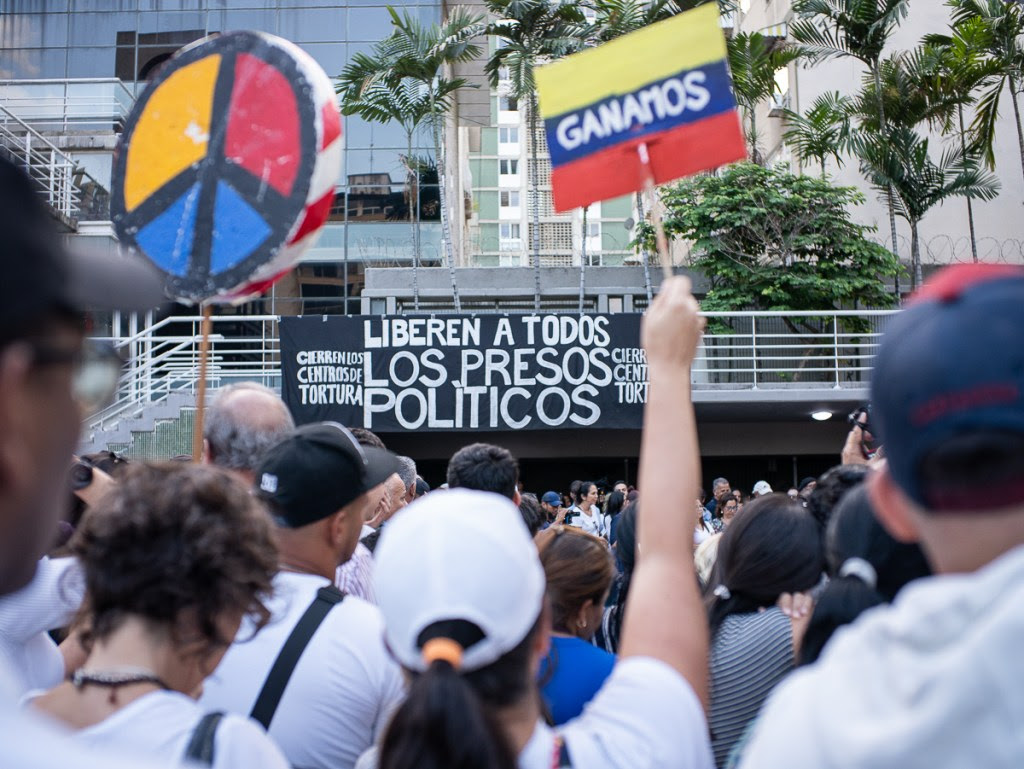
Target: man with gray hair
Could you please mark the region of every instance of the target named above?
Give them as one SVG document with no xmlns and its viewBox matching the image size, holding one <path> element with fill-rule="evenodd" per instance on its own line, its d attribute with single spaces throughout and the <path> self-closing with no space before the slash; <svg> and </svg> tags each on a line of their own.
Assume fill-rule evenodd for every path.
<svg viewBox="0 0 1024 769">
<path fill-rule="evenodd" d="M 399 465 L 398 475 L 399 475 L 405 488 L 405 498 L 406 504 L 411 503 L 416 497 L 416 492 L 417 470 L 415 461 L 406 456 L 398 455 L 397 458 Z"/>
<path fill-rule="evenodd" d="M 258 383 L 245 381 L 230 385 L 219 390 L 216 398 L 206 411 L 203 434 L 204 440 L 203 462 L 234 472 L 249 486 L 253 485 L 255 471 L 267 450 L 295 430 L 294 421 L 283 401 L 273 390 Z"/>
</svg>

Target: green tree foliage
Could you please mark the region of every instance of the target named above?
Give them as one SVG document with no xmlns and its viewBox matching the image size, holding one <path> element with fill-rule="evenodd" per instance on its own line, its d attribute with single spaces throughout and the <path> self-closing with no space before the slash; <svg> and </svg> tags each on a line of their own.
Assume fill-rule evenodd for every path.
<svg viewBox="0 0 1024 769">
<path fill-rule="evenodd" d="M 913 289 L 922 284 L 922 274 L 918 226 L 921 219 L 934 206 L 951 197 L 960 196 L 985 200 L 994 198 L 999 193 L 999 184 L 995 177 L 981 168 L 976 157 L 964 154 L 960 146 L 947 147 L 937 162 L 930 158 L 927 141 L 906 125 L 891 126 L 885 133 L 865 133 L 854 137 L 853 143 L 863 171 L 879 189 L 892 189 L 895 193 L 896 213 L 910 223 L 913 273 Z"/>
<path fill-rule="evenodd" d="M 707 311 L 758 310 L 813 310 L 892 306 L 895 298 L 885 289 L 884 278 L 896 276 L 899 266 L 893 254 L 867 237 L 871 229 L 853 222 L 848 209 L 864 199 L 854 187 L 835 187 L 826 180 L 744 162 L 727 167 L 717 176 L 696 176 L 661 190 L 666 209 L 665 226 L 669 236 L 692 242 L 692 265 L 708 277 L 712 286 L 701 306 Z M 654 232 L 648 226 L 642 236 L 652 241 Z"/>
<path fill-rule="evenodd" d="M 735 97 L 747 120 L 746 136 L 749 153 L 754 162 L 761 162 L 756 119 L 756 110 L 759 104 L 771 98 L 779 89 L 775 77 L 777 71 L 787 66 L 801 54 L 799 49 L 792 47 L 774 47 L 769 39 L 757 32 L 736 34 L 727 42 L 728 57 Z"/>
<path fill-rule="evenodd" d="M 412 78 L 395 76 L 387 52 L 380 43 L 369 53 L 356 53 L 336 81 L 336 91 L 340 97 L 342 114 L 358 116 L 369 122 L 382 123 L 395 122 L 401 126 L 406 136 L 407 151 L 403 161 L 406 168 L 406 202 L 403 207 L 410 225 L 413 245 L 413 285 L 414 307 L 419 310 L 419 290 L 418 271 L 420 260 L 420 234 L 413 203 L 420 196 L 420 176 L 413 160 L 412 144 L 415 132 L 431 118 L 431 105 L 427 90 L 420 82 Z"/>
<path fill-rule="evenodd" d="M 797 19 L 790 27 L 791 36 L 798 42 L 801 51 L 813 62 L 837 58 L 850 57 L 864 63 L 873 78 L 877 94 L 881 93 L 880 60 L 891 35 L 907 15 L 909 8 L 909 0 L 795 0 L 792 7 Z M 895 221 L 894 194 L 890 189 L 885 191 L 889 218 L 892 249 L 898 255 L 898 240 Z M 879 99 L 877 103 L 877 124 L 884 126 L 887 120 L 883 102 Z"/>
<path fill-rule="evenodd" d="M 407 130 L 407 138 L 411 138 L 410 128 L 424 121 L 432 129 L 439 186 L 442 230 L 455 307 L 460 308 L 446 195 L 443 129 L 445 116 L 451 108 L 458 90 L 470 85 L 465 79 L 448 77 L 451 64 L 468 62 L 478 58 L 482 50 L 475 41 L 486 29 L 483 16 L 455 6 L 441 24 L 425 25 L 405 11 L 401 14 L 389 6 L 393 30 L 392 34 L 375 45 L 371 54 L 356 56 L 340 78 L 338 88 L 343 96 L 343 109 L 375 122 L 398 121 Z M 411 179 L 417 172 L 412 166 L 411 147 L 407 165 Z M 395 104 L 386 104 L 389 94 Z"/>
<path fill-rule="evenodd" d="M 982 48 L 995 72 L 985 80 L 972 128 L 976 133 L 990 167 L 994 167 L 994 156 L 992 149 L 1001 96 L 1005 90 L 1008 94 L 1015 119 L 1022 170 L 1024 170 L 1024 131 L 1018 97 L 1024 87 L 1024 7 L 1020 3 L 1003 0 L 951 0 L 948 4 L 953 10 L 953 36 L 951 43 L 958 37 L 971 41 L 974 48 Z"/>
<path fill-rule="evenodd" d="M 790 110 L 784 112 L 786 129 L 783 134 L 783 139 L 804 164 L 813 159 L 819 164 L 822 178 L 826 178 L 826 160 L 832 156 L 838 167 L 842 166 L 841 152 L 846 142 L 850 127 L 849 110 L 849 100 L 838 92 L 826 92 L 815 99 L 808 110 L 802 115 Z"/>
</svg>

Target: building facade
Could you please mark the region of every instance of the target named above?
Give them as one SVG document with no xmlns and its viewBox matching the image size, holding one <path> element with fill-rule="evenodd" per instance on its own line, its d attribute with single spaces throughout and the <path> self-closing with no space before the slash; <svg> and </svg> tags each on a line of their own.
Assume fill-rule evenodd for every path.
<svg viewBox="0 0 1024 769">
<path fill-rule="evenodd" d="M 216 32 L 239 29 L 266 31 L 294 42 L 315 58 L 330 77 L 338 75 L 355 52 L 366 51 L 392 31 L 388 4 L 399 7 L 427 25 L 441 20 L 441 0 L 414 2 L 295 0 L 0 0 L 0 130 L 5 144 L 23 145 L 28 129 L 41 148 L 51 143 L 72 161 L 95 194 L 74 212 L 73 236 L 97 246 L 113 247 L 109 210 L 102 195 L 109 189 L 113 154 L 121 130 L 135 100 L 158 67 L 180 47 Z M 303 264 L 263 301 L 245 310 L 284 314 L 307 312 L 358 312 L 366 268 L 411 264 L 414 238 L 408 219 L 411 206 L 425 264 L 440 263 L 441 242 L 436 174 L 419 173 L 417 195 L 408 194 L 407 137 L 398 126 L 374 124 L 350 116 L 344 120 L 344 157 L 331 218 L 315 248 L 305 254 Z M 434 146 L 427 130 L 414 137 L 412 155 L 431 164 Z"/>
</svg>

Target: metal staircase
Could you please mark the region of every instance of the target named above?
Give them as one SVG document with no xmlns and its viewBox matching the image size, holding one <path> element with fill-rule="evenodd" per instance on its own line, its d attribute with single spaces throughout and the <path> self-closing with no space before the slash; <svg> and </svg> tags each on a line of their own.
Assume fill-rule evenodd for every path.
<svg viewBox="0 0 1024 769">
<path fill-rule="evenodd" d="M 86 176 L 77 166 L 74 160 L 41 134 L 0 104 L 0 152 L 24 169 L 37 186 L 54 216 L 66 231 L 72 232 L 77 229 L 77 221 L 82 200 L 82 185 Z"/>
<path fill-rule="evenodd" d="M 197 316 L 171 316 L 153 324 L 126 338 L 106 338 L 129 363 L 113 404 L 86 420 L 79 449 L 83 454 L 110 448 L 137 458 L 165 458 L 186 452 L 190 443 L 170 433 L 190 434 L 198 387 L 201 318 Z M 237 381 L 255 381 L 275 389 L 280 388 L 280 362 L 276 315 L 238 316 L 213 316 L 207 371 L 208 393 Z M 170 437 L 162 441 L 153 436 L 162 432 Z"/>
</svg>

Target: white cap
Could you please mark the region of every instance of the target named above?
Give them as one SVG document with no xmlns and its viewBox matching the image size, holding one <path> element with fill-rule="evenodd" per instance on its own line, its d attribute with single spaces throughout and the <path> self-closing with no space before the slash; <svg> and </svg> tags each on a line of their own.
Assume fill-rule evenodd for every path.
<svg viewBox="0 0 1024 769">
<path fill-rule="evenodd" d="M 385 636 L 390 649 L 403 667 L 418 672 L 426 668 L 417 639 L 426 627 L 444 620 L 464 620 L 479 626 L 485 637 L 463 651 L 461 670 L 475 670 L 494 662 L 518 645 L 534 625 L 540 613 L 545 590 L 545 577 L 536 548 L 516 506 L 508 499 L 492 493 L 460 489 L 436 491 L 415 500 L 385 527 L 375 553 L 375 588 L 385 623 Z"/>
<path fill-rule="evenodd" d="M 772 493 L 772 488 L 766 481 L 762 480 L 756 483 L 753 488 L 753 494 L 758 495 L 764 495 Z"/>
</svg>

